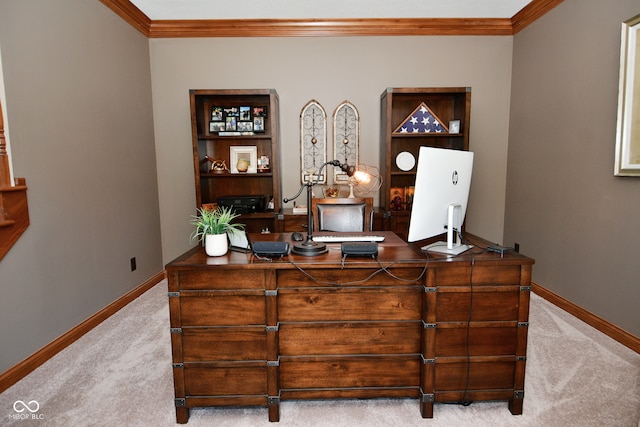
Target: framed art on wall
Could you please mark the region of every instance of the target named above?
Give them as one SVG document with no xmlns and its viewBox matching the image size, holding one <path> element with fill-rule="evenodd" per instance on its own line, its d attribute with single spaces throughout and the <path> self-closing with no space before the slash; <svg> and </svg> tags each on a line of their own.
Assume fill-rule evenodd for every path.
<svg viewBox="0 0 640 427">
<path fill-rule="evenodd" d="M 622 23 L 620 71 L 616 144 L 614 175 L 619 176 L 640 176 L 640 39 L 640 14 Z"/>
<path fill-rule="evenodd" d="M 327 116 L 323 106 L 313 98 L 302 109 L 300 115 L 300 141 L 301 163 L 301 181 L 303 184 L 312 180 L 319 184 L 326 184 L 326 172 L 319 176 L 318 173 L 320 168 L 327 160 Z"/>
</svg>

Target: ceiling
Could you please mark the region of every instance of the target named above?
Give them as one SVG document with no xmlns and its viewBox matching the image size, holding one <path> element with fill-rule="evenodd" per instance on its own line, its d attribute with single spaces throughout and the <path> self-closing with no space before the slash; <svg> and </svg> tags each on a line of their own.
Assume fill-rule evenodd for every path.
<svg viewBox="0 0 640 427">
<path fill-rule="evenodd" d="M 151 20 L 202 20 L 235 19 L 307 19 L 360 18 L 512 18 L 533 0 L 360 0 L 324 0 L 320 1 L 300 0 L 245 0 L 238 2 L 215 0 L 129 0 Z"/>
</svg>

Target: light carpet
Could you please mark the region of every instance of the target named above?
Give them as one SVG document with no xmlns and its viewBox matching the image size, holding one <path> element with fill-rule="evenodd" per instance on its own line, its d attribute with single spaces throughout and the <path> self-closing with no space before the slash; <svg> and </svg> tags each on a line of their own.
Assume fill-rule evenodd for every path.
<svg viewBox="0 0 640 427">
<path fill-rule="evenodd" d="M 315 426 L 454 426 L 458 427 L 507 426 L 595 426 L 638 427 L 640 418 L 640 355 L 532 293 L 523 416 L 511 416 L 506 402 L 476 402 L 467 407 L 435 403 L 433 419 L 422 419 L 417 399 L 388 399 L 329 401 L 283 401 L 280 406 L 280 423 L 269 423 L 266 408 L 192 408 L 188 426 L 248 426 L 310 427 Z M 0 426 L 175 426 L 175 420 L 167 290 L 168 283 L 164 280 L 0 395 Z"/>
</svg>

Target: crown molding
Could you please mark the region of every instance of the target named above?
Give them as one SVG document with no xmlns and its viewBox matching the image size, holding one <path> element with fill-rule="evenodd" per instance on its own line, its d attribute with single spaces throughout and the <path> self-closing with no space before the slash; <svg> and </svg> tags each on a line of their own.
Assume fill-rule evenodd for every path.
<svg viewBox="0 0 640 427">
<path fill-rule="evenodd" d="M 514 16 L 511 21 L 512 21 L 513 34 L 516 34 L 542 16 L 564 1 L 565 0 L 534 0 Z"/>
<path fill-rule="evenodd" d="M 146 36 L 150 38 L 150 29 L 151 21 L 147 16 L 128 0 L 99 0 L 106 6 L 132 26 Z"/>
<path fill-rule="evenodd" d="M 511 35 L 512 31 L 510 19 L 423 19 L 405 18 L 401 19 L 383 18 L 374 19 L 295 19 L 211 20 L 160 21 L 152 21 L 149 38 L 174 37 L 313 37 L 346 36 L 413 36 L 436 35 Z"/>
<path fill-rule="evenodd" d="M 259 19 L 241 20 L 237 19 L 223 20 L 151 20 L 128 0 L 99 0 L 105 5 L 148 38 L 230 37 L 312 37 L 345 36 L 446 36 L 485 35 L 490 36 L 513 35 L 520 31 L 564 0 L 534 0 L 512 18 L 381 18 L 353 19 Z"/>
</svg>

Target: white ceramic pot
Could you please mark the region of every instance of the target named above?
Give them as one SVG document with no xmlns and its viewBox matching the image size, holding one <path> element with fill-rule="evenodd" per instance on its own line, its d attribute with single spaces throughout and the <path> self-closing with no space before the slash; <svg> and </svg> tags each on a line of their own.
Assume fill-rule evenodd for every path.
<svg viewBox="0 0 640 427">
<path fill-rule="evenodd" d="M 228 240 L 227 235 L 225 232 L 224 234 L 210 235 L 205 235 L 205 251 L 208 256 L 221 256 L 226 254 L 228 250 Z"/>
</svg>

